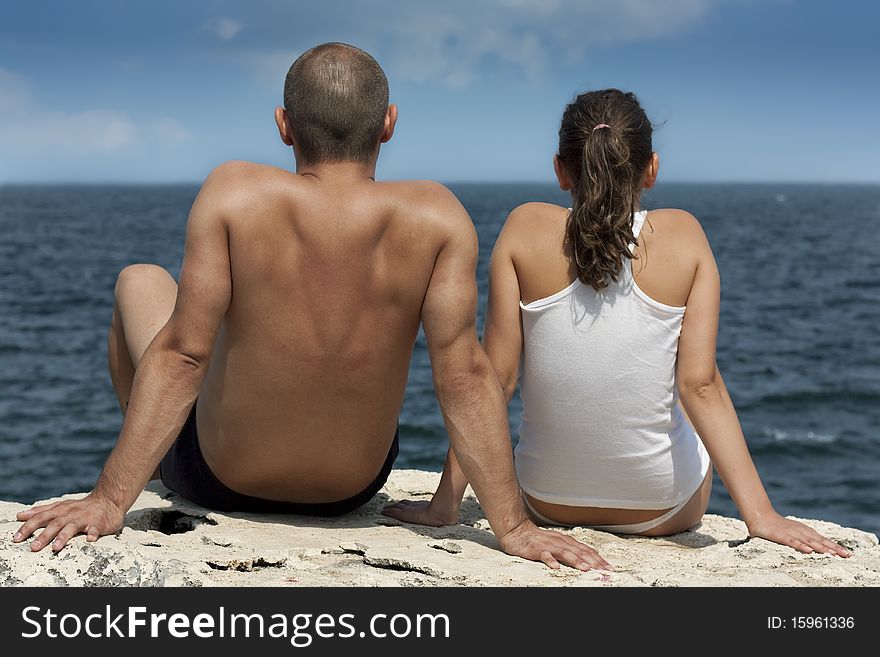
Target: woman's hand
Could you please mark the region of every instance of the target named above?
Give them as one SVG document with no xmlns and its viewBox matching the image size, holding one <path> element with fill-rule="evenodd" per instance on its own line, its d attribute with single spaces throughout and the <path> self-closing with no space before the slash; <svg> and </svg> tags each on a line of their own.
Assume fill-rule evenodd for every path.
<svg viewBox="0 0 880 657">
<path fill-rule="evenodd" d="M 108 499 L 97 495 L 93 492 L 81 500 L 67 500 L 33 507 L 17 514 L 17 519 L 24 522 L 12 538 L 16 544 L 28 539 L 37 529 L 44 528 L 42 532 L 31 542 L 30 547 L 33 552 L 41 550 L 51 543 L 53 552 L 59 552 L 73 536 L 85 532 L 87 541 L 96 541 L 100 536 L 114 533 L 122 528 L 125 512 Z"/>
<path fill-rule="evenodd" d="M 753 537 L 759 537 L 779 544 L 788 546 L 804 553 L 810 553 L 817 552 L 827 554 L 835 554 L 841 557 L 851 557 L 851 552 L 842 546 L 826 538 L 803 523 L 783 517 L 775 512 L 765 518 L 748 523 L 749 535 Z"/>
<path fill-rule="evenodd" d="M 429 502 L 425 501 L 401 500 L 384 508 L 381 514 L 406 522 L 436 527 L 457 524 L 459 520 L 459 509 L 445 508 L 436 502 L 437 496 Z"/>
<path fill-rule="evenodd" d="M 436 527 L 458 524 L 462 499 L 468 484 L 467 478 L 462 471 L 453 451 L 449 449 L 440 482 L 437 489 L 430 502 L 426 501 L 417 501 L 405 499 L 388 505 L 382 510 L 382 514 L 406 522 Z"/>
</svg>

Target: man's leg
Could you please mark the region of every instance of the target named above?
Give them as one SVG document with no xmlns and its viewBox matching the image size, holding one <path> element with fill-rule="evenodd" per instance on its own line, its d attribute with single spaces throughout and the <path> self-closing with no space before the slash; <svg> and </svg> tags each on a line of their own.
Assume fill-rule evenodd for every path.
<svg viewBox="0 0 880 657">
<path fill-rule="evenodd" d="M 111 379 L 124 415 L 130 395 L 135 371 L 140 360 L 149 344 L 171 316 L 176 301 L 177 285 L 172 276 L 164 269 L 156 265 L 136 264 L 124 268 L 119 274 L 115 288 L 115 303 L 108 340 L 108 360 Z"/>
</svg>

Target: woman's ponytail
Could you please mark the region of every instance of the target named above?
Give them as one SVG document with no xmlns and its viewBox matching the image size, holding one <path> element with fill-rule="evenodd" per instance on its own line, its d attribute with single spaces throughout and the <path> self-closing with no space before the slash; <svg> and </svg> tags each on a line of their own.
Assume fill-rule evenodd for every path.
<svg viewBox="0 0 880 657">
<path fill-rule="evenodd" d="M 652 127 L 635 96 L 615 89 L 583 93 L 565 108 L 559 134 L 559 160 L 572 182 L 572 208 L 566 228 L 566 242 L 577 269 L 578 278 L 598 291 L 619 278 L 625 258 L 631 258 L 630 244 L 637 243 L 632 231 L 633 214 L 638 210 L 642 179 L 652 156 Z"/>
</svg>

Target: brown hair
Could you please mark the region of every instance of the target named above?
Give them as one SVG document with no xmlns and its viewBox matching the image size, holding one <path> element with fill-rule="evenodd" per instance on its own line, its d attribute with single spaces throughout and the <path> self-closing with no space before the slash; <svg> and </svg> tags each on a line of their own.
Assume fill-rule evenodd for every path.
<svg viewBox="0 0 880 657">
<path fill-rule="evenodd" d="M 361 49 L 343 43 L 326 43 L 313 47 L 304 53 L 292 64 L 286 77 L 284 89 L 284 105 L 296 144 L 297 154 L 303 161 L 313 163 L 344 161 L 370 161 L 382 135 L 389 98 L 388 81 L 382 69 L 373 57 Z"/>
<path fill-rule="evenodd" d="M 572 209 L 566 226 L 566 242 L 576 266 L 579 280 L 599 291 L 618 279 L 625 258 L 632 258 L 629 246 L 637 242 L 632 231 L 633 215 L 638 209 L 643 177 L 652 156 L 652 126 L 634 94 L 613 89 L 581 93 L 565 108 L 559 132 L 559 160 L 572 182 Z"/>
</svg>

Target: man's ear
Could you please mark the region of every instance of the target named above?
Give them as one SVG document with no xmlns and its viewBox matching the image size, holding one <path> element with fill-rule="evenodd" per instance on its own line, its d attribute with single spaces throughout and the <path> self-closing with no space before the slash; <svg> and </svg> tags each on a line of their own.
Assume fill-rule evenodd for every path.
<svg viewBox="0 0 880 657">
<path fill-rule="evenodd" d="M 387 143 L 392 138 L 397 120 L 398 116 L 398 109 L 396 104 L 390 104 L 385 115 L 383 132 L 379 143 Z"/>
<path fill-rule="evenodd" d="M 646 171 L 643 186 L 644 189 L 651 189 L 655 184 L 659 170 L 659 156 L 655 151 L 652 155 L 651 160 Z"/>
<path fill-rule="evenodd" d="M 287 120 L 286 110 L 281 106 L 275 108 L 275 120 L 279 131 L 279 135 L 283 143 L 288 146 L 293 146 L 294 144 L 291 133 L 289 124 Z"/>
<path fill-rule="evenodd" d="M 561 162 L 558 155 L 554 155 L 553 162 L 554 170 L 561 190 L 566 191 L 570 191 L 572 188 L 572 181 L 565 168 Z"/>
</svg>

